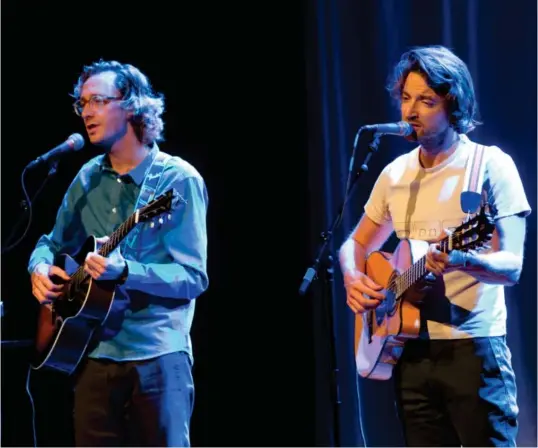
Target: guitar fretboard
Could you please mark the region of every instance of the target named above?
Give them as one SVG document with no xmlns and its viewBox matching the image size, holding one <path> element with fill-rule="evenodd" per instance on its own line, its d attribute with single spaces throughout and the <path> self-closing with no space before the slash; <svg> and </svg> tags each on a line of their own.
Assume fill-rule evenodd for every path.
<svg viewBox="0 0 538 448">
<path fill-rule="evenodd" d="M 395 292 L 397 298 L 399 297 L 407 291 L 410 287 L 427 275 L 428 271 L 426 269 L 426 256 L 424 255 L 419 259 L 405 271 L 400 274 L 395 280 L 394 285 L 391 289 Z M 459 234 L 456 232 L 440 241 L 439 244 L 440 251 L 447 253 L 449 252 L 452 245 L 452 238 Z"/>
<path fill-rule="evenodd" d="M 121 242 L 124 239 L 137 223 L 137 212 L 135 212 L 125 221 L 111 234 L 109 239 L 97 252 L 104 257 L 108 256 Z M 84 270 L 84 266 L 81 264 L 71 277 L 72 282 L 76 287 L 88 279 L 89 275 Z"/>
</svg>

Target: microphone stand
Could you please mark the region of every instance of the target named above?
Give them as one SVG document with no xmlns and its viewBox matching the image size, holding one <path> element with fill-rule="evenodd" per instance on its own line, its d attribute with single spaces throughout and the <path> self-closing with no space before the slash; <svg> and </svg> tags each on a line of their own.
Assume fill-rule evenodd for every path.
<svg viewBox="0 0 538 448">
<path fill-rule="evenodd" d="M 369 144 L 366 156 L 358 171 L 354 172 L 353 163 L 360 132 L 365 128 L 360 128 L 356 136 L 351 161 L 347 187 L 344 199 L 328 231 L 322 231 L 320 235 L 321 243 L 312 266 L 307 269 L 299 289 L 299 294 L 304 296 L 313 280 L 319 277 L 318 271 L 323 265 L 323 298 L 327 312 L 329 335 L 332 378 L 333 422 L 335 446 L 340 447 L 339 421 L 340 403 L 339 371 L 336 352 L 336 340 L 334 318 L 334 299 L 333 295 L 334 269 L 334 257 L 329 247 L 332 238 L 342 219 L 347 202 L 352 195 L 362 173 L 368 171 L 368 164 L 373 153 L 377 152 L 381 133 L 376 132 Z"/>
<path fill-rule="evenodd" d="M 23 211 L 11 232 L 5 244 L 3 244 L 1 253 L 3 254 L 13 249 L 22 241 L 30 227 L 32 215 L 32 204 L 43 189 L 48 180 L 57 173 L 58 161 L 54 161 L 49 164 L 50 167 L 47 175 L 33 196 L 31 200 L 29 200 L 24 183 L 24 175 L 29 166 L 29 164 L 25 167 L 21 176 L 22 186 L 26 199 L 21 201 L 20 205 Z M 22 223 L 24 218 L 30 209 L 30 218 L 24 233 L 15 243 L 10 245 L 10 243 L 19 227 Z"/>
</svg>

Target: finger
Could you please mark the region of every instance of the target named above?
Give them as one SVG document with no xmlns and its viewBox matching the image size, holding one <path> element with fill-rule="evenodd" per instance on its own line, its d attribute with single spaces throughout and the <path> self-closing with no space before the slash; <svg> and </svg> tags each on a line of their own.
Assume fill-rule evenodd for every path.
<svg viewBox="0 0 538 448">
<path fill-rule="evenodd" d="M 365 310 L 375 308 L 379 306 L 381 302 L 381 301 L 377 299 L 373 299 L 365 297 L 363 294 L 359 293 L 358 296 L 350 295 L 350 301 L 356 306 L 358 305 L 365 309 Z"/>
<path fill-rule="evenodd" d="M 57 266 L 51 266 L 49 273 L 49 275 L 55 275 L 65 280 L 70 280 L 70 276 L 64 270 Z"/>
<path fill-rule="evenodd" d="M 374 299 L 382 300 L 386 297 L 383 293 L 370 288 L 363 283 L 358 283 L 349 287 L 350 292 L 354 292 L 356 297 L 360 297 L 365 294 Z"/>
<path fill-rule="evenodd" d="M 367 310 L 366 309 L 361 303 L 360 304 L 357 300 L 350 297 L 347 302 L 348 306 L 356 313 L 361 312 L 359 313 L 363 313 Z"/>
<path fill-rule="evenodd" d="M 429 262 L 429 263 L 437 269 L 443 272 L 447 264 L 447 262 L 441 259 L 432 258 Z"/>
<path fill-rule="evenodd" d="M 431 272 L 435 275 L 437 276 L 441 276 L 442 275 L 442 271 L 436 262 L 432 260 L 426 260 L 426 265 L 425 267 L 427 271 Z"/>
<path fill-rule="evenodd" d="M 361 314 L 365 312 L 365 309 L 359 304 L 352 301 L 348 299 L 347 304 L 350 309 L 356 314 Z"/>
<path fill-rule="evenodd" d="M 92 263 L 92 265 L 99 265 L 106 266 L 106 259 L 100 255 L 94 252 L 92 252 L 87 255 L 86 260 Z"/>
<path fill-rule="evenodd" d="M 36 290 L 39 291 L 41 297 L 45 299 L 54 299 L 59 297 L 62 293 L 62 291 L 57 291 L 49 290 L 42 284 L 37 284 L 36 286 Z"/>
<path fill-rule="evenodd" d="M 102 236 L 104 237 L 100 237 L 95 239 L 97 243 L 102 244 L 106 243 L 109 239 L 109 236 Z"/>
<path fill-rule="evenodd" d="M 366 300 L 370 302 L 376 306 L 378 306 L 378 305 L 382 299 L 375 298 L 371 297 L 372 298 L 366 298 L 363 293 L 359 290 L 355 288 L 351 288 L 348 292 L 349 297 L 356 303 L 361 304 L 362 304 L 362 302 Z"/>
<path fill-rule="evenodd" d="M 363 279 L 363 283 L 371 290 L 379 290 L 383 289 L 383 287 L 375 282 L 370 278 L 368 276 L 364 276 Z"/>
<path fill-rule="evenodd" d="M 448 261 L 448 255 L 438 250 L 436 250 L 431 253 L 431 257 L 436 261 L 447 263 Z"/>
<path fill-rule="evenodd" d="M 359 312 L 358 311 L 358 309 L 356 305 L 348 298 L 348 301 L 347 299 L 346 303 L 351 310 L 355 313 Z"/>
<path fill-rule="evenodd" d="M 50 288 L 47 288 L 47 285 L 43 282 L 38 280 L 35 282 L 34 287 L 36 292 L 39 293 L 39 296 L 44 299 L 45 299 L 48 292 Z"/>
<path fill-rule="evenodd" d="M 86 262 L 84 266 L 84 271 L 93 278 L 95 279 L 96 273 L 94 269 Z"/>
<path fill-rule="evenodd" d="M 95 257 L 91 257 L 87 258 L 86 263 L 90 269 L 91 269 L 97 272 L 101 272 L 105 270 L 106 266 L 101 263 L 100 260 Z"/>
<path fill-rule="evenodd" d="M 41 302 L 45 299 L 42 293 L 37 287 L 38 286 L 34 286 L 32 289 L 32 293 L 35 298 L 40 302 Z"/>
<path fill-rule="evenodd" d="M 49 290 L 54 288 L 54 284 L 50 279 L 49 277 L 42 274 L 36 274 L 35 279 L 35 283 L 37 284 L 42 285 L 46 288 L 45 289 Z"/>
<path fill-rule="evenodd" d="M 37 287 L 35 287 L 32 291 L 32 292 L 34 296 L 40 303 L 40 304 L 44 304 L 53 303 L 52 299 L 47 298 L 45 293 L 43 293 L 43 291 Z"/>
</svg>

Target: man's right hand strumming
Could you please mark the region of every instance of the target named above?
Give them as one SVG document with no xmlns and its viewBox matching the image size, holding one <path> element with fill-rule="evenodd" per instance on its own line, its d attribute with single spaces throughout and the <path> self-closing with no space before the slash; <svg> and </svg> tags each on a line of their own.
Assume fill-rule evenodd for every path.
<svg viewBox="0 0 538 448">
<path fill-rule="evenodd" d="M 66 272 L 60 268 L 56 266 L 43 263 L 39 263 L 35 268 L 31 275 L 32 293 L 41 304 L 46 304 L 50 303 L 61 295 L 64 285 L 52 283 L 51 276 L 55 275 L 64 280 L 68 281 L 70 278 Z"/>
<path fill-rule="evenodd" d="M 385 297 L 381 291 L 383 287 L 377 284 L 366 275 L 358 270 L 344 272 L 344 285 L 346 289 L 347 304 L 353 312 L 361 314 L 370 309 L 376 308 Z M 366 294 L 368 298 L 364 296 Z"/>
</svg>

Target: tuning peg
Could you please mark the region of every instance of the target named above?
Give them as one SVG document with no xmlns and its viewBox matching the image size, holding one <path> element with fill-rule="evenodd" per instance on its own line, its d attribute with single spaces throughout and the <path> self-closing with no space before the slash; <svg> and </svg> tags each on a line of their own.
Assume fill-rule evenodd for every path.
<svg viewBox="0 0 538 448">
<path fill-rule="evenodd" d="M 171 220 L 172 219 L 171 214 L 168 214 L 168 220 Z"/>
<path fill-rule="evenodd" d="M 159 223 L 162 224 L 163 224 L 164 221 L 162 217 L 159 218 Z"/>
<path fill-rule="evenodd" d="M 152 221 L 150 224 L 150 228 L 153 228 L 155 225 L 156 224 Z"/>
</svg>

